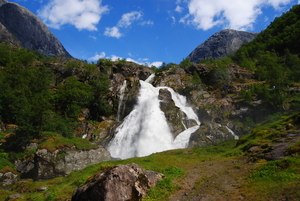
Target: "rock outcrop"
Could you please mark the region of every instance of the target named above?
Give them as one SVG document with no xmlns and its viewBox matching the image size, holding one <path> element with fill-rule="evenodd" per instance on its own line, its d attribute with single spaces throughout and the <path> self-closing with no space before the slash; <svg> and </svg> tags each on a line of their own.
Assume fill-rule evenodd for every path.
<svg viewBox="0 0 300 201">
<path fill-rule="evenodd" d="M 231 133 L 229 128 L 225 125 L 219 124 L 221 123 L 211 122 L 203 122 L 198 130 L 191 135 L 188 147 L 208 146 L 211 145 L 224 141 L 228 140 L 235 139 L 235 136 Z"/>
<path fill-rule="evenodd" d="M 163 112 L 164 112 L 166 120 L 173 135 L 175 137 L 186 129 L 191 127 L 197 125 L 197 122 L 193 120 L 189 120 L 184 112 L 180 110 L 180 108 L 176 106 L 174 101 L 173 100 L 170 92 L 166 89 L 160 89 L 159 92 L 160 107 Z"/>
<path fill-rule="evenodd" d="M 124 90 L 124 96 L 123 100 L 121 104 L 121 108 L 125 108 L 120 112 L 119 120 L 121 120 L 130 113 L 136 103 L 140 87 L 139 80 L 145 80 L 154 72 L 148 67 L 144 66 L 136 64 L 137 63 L 128 62 L 124 64 L 121 61 L 117 62 L 111 63 L 111 67 L 106 67 L 108 66 L 100 64 L 100 70 L 109 76 L 111 80 L 109 89 L 110 93 L 108 97 L 109 104 L 116 110 L 118 110 L 118 108 L 120 97 L 119 93 L 125 79 L 127 82 L 126 86 Z"/>
<path fill-rule="evenodd" d="M 60 42 L 50 31 L 44 23 L 35 15 L 27 9 L 15 3 L 11 3 L 4 0 L 0 0 L 0 23 L 6 28 L 4 29 L 0 24 L 0 30 L 6 30 L 0 32 L 0 36 L 1 42 L 8 40 L 9 41 L 15 43 L 14 36 L 24 48 L 38 51 L 46 56 L 58 56 L 62 55 L 66 57 L 72 57 L 66 50 Z M 9 35 L 7 31 L 10 33 Z M 13 35 L 13 37 L 10 36 Z"/>
<path fill-rule="evenodd" d="M 87 200 L 92 201 L 96 200 L 109 201 L 137 201 L 142 199 L 146 195 L 150 188 L 155 186 L 157 182 L 165 176 L 163 174 L 151 171 L 146 170 L 142 168 L 136 164 L 129 164 L 127 165 L 119 165 L 112 167 L 105 171 L 99 173 L 95 175 L 84 184 L 75 190 L 72 197 L 72 201 L 78 201 Z"/>
<path fill-rule="evenodd" d="M 23 178 L 31 178 L 35 180 L 42 179 L 48 179 L 60 176 L 66 176 L 72 171 L 76 170 L 80 170 L 90 165 L 102 162 L 103 161 L 111 160 L 110 153 L 102 147 L 100 146 L 95 149 L 86 150 L 66 149 L 58 149 L 53 152 L 51 152 L 46 149 L 37 149 L 36 153 L 29 157 L 25 159 L 20 159 L 15 161 L 14 164 L 18 172 L 20 172 Z"/>
<path fill-rule="evenodd" d="M 209 58 L 216 59 L 224 57 L 225 57 L 233 53 L 243 44 L 249 42 L 254 39 L 257 35 L 258 33 L 239 31 L 227 29 L 228 30 L 223 30 L 214 34 L 204 42 L 197 47 L 187 56 L 191 60 L 189 61 L 196 63 L 204 59 L 211 59 Z"/>
<path fill-rule="evenodd" d="M 20 179 L 19 175 L 14 171 L 8 169 L 8 170 L 3 171 L 3 169 L 0 173 L 0 185 L 3 186 L 8 186 L 13 184 Z"/>
</svg>

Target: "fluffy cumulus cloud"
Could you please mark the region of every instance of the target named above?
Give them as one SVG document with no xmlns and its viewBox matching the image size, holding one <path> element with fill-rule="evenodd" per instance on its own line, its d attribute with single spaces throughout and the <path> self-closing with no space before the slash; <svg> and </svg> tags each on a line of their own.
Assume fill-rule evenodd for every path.
<svg viewBox="0 0 300 201">
<path fill-rule="evenodd" d="M 131 11 L 133 12 L 123 14 L 117 25 L 118 27 L 122 27 L 126 28 L 130 26 L 133 22 L 138 20 L 141 19 L 142 16 L 142 12 L 136 11 Z"/>
<path fill-rule="evenodd" d="M 76 28 L 80 30 L 84 29 L 92 31 L 98 30 L 96 26 L 99 22 L 103 14 L 109 10 L 107 6 L 101 6 L 101 0 L 50 0 L 47 4 L 38 11 L 38 16 L 50 27 L 58 29 L 62 26 L 66 24 L 70 24 L 75 26 Z"/>
<path fill-rule="evenodd" d="M 101 52 L 100 54 L 96 53 L 93 57 L 89 58 L 90 61 L 98 61 L 100 59 L 105 57 L 106 56 L 105 52 Z"/>
<path fill-rule="evenodd" d="M 118 22 L 116 26 L 110 27 L 106 27 L 105 30 L 104 35 L 111 37 L 119 38 L 123 36 L 122 32 L 121 34 L 121 29 L 128 29 L 134 22 L 139 21 L 140 21 L 139 25 L 152 25 L 154 24 L 153 21 L 147 20 L 149 21 L 142 21 L 142 19 L 143 13 L 139 11 L 134 11 L 127 13 L 123 14 L 121 18 Z"/>
<path fill-rule="evenodd" d="M 106 27 L 105 30 L 104 35 L 107 36 L 112 37 L 119 38 L 123 35 L 120 33 L 119 27 L 115 26 L 113 27 Z"/>
<path fill-rule="evenodd" d="M 198 29 L 207 30 L 215 26 L 222 25 L 226 28 L 230 28 L 238 30 L 251 30 L 254 23 L 258 16 L 262 13 L 261 9 L 265 6 L 271 6 L 278 11 L 282 6 L 288 4 L 293 0 L 253 0 L 249 1 L 241 0 L 190 0 L 188 3 L 188 11 L 190 12 L 180 19 L 180 22 L 193 25 Z"/>
<path fill-rule="evenodd" d="M 148 58 L 140 58 L 136 60 L 131 58 L 125 58 L 126 61 L 131 62 L 137 63 L 137 64 L 141 65 L 145 65 L 150 67 L 153 66 L 159 67 L 164 63 L 160 61 L 151 62 L 150 63 Z M 123 60 L 124 58 L 114 55 L 109 56 L 111 57 L 106 57 L 106 53 L 104 52 L 99 53 L 101 54 L 95 53 L 95 55 L 87 60 L 92 61 L 97 61 L 102 58 L 109 59 L 112 61 L 114 61 Z"/>
<path fill-rule="evenodd" d="M 175 11 L 181 13 L 183 11 L 183 7 L 179 6 L 178 4 L 175 9 Z"/>
</svg>

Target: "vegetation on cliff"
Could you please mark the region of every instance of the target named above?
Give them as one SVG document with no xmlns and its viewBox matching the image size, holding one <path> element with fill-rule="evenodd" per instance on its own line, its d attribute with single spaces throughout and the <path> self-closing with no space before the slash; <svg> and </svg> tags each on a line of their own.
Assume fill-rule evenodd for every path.
<svg viewBox="0 0 300 201">
<path fill-rule="evenodd" d="M 14 151 L 21 150 L 31 139 L 45 139 L 44 132 L 50 132 L 58 134 L 63 137 L 72 138 L 75 130 L 86 117 L 82 112 L 82 108 L 88 108 L 90 112 L 88 120 L 98 120 L 103 116 L 111 115 L 111 108 L 108 104 L 105 97 L 108 91 L 110 81 L 107 75 L 101 72 L 96 64 L 90 64 L 78 60 L 58 57 L 45 57 L 41 54 L 17 47 L 13 47 L 7 43 L 0 45 L 0 111 L 1 133 L 2 148 L 8 151 Z"/>
<path fill-rule="evenodd" d="M 243 97 L 247 102 L 256 97 L 265 101 L 270 106 L 276 108 L 280 108 L 284 110 L 299 108 L 300 104 L 299 94 L 300 70 L 300 60 L 299 55 L 300 51 L 299 47 L 300 21 L 300 5 L 295 5 L 290 11 L 277 18 L 263 31 L 252 41 L 243 45 L 231 58 L 241 66 L 249 69 L 255 72 L 256 78 L 260 81 L 264 81 L 264 83 L 253 86 L 246 92 L 243 92 Z"/>
</svg>

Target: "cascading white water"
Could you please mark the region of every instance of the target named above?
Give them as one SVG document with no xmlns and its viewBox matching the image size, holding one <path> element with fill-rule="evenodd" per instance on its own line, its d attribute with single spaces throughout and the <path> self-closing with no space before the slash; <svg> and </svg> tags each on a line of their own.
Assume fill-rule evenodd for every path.
<svg viewBox="0 0 300 201">
<path fill-rule="evenodd" d="M 233 131 L 226 126 L 225 126 L 230 133 L 234 136 L 234 139 L 238 140 L 239 138 L 240 137 L 233 132 Z"/>
<path fill-rule="evenodd" d="M 134 157 L 139 157 L 149 155 L 156 152 L 179 148 L 185 148 L 188 144 L 190 135 L 199 128 L 200 123 L 197 116 L 192 109 L 186 105 L 186 98 L 174 92 L 171 88 L 165 87 L 154 88 L 149 82 L 154 78 L 152 74 L 146 81 L 140 81 L 141 86 L 137 104 L 129 115 L 125 118 L 123 122 L 116 130 L 116 135 L 111 141 L 108 146 L 108 151 L 111 153 L 112 157 L 124 159 Z M 158 98 L 160 88 L 164 88 L 169 90 L 176 105 L 178 107 L 187 115 L 188 119 L 192 119 L 196 121 L 198 125 L 190 128 L 184 131 L 177 136 L 175 140 L 170 130 L 164 114 L 160 108 L 160 102 Z"/>
<path fill-rule="evenodd" d="M 123 102 L 125 89 L 126 89 L 127 82 L 128 81 L 124 80 L 119 92 L 119 100 L 117 114 L 117 121 L 120 121 L 120 115 L 122 111 L 121 107 Z"/>
</svg>

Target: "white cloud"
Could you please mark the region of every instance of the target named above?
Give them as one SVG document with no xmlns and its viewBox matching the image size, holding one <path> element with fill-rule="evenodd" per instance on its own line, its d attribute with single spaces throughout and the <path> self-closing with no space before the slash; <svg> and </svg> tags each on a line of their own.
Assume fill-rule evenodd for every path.
<svg viewBox="0 0 300 201">
<path fill-rule="evenodd" d="M 150 26 L 154 25 L 154 22 L 150 20 L 146 21 L 144 21 L 140 23 L 139 24 L 143 26 L 149 25 Z"/>
<path fill-rule="evenodd" d="M 130 26 L 133 22 L 139 20 L 142 16 L 142 12 L 135 11 L 131 11 L 133 12 L 123 14 L 117 25 L 118 27 L 122 27 L 126 28 Z"/>
<path fill-rule="evenodd" d="M 126 61 L 131 62 L 132 62 L 136 63 L 140 65 L 145 65 L 150 67 L 153 66 L 159 67 L 161 66 L 163 62 L 158 61 L 152 62 L 150 63 L 148 58 L 140 58 L 137 60 L 130 58 L 125 58 Z M 106 57 L 105 51 L 100 53 L 101 54 L 95 53 L 95 55 L 87 60 L 92 61 L 97 61 L 102 58 L 111 59 L 109 60 L 114 61 L 123 60 L 124 58 L 114 55 L 109 56 L 111 57 Z M 129 53 L 129 56 L 133 54 Z"/>
<path fill-rule="evenodd" d="M 153 66 L 160 67 L 163 63 L 164 62 L 156 61 L 151 63 L 147 66 L 151 66 L 149 67 Z"/>
<path fill-rule="evenodd" d="M 106 26 L 104 35 L 111 37 L 119 38 L 123 35 L 120 30 L 123 29 L 127 29 L 136 21 L 141 21 L 142 19 L 143 13 L 140 11 L 131 11 L 133 12 L 123 14 L 121 18 L 118 22 L 116 26 L 112 27 L 107 27 Z M 155 22 L 149 20 L 147 21 L 143 21 L 140 23 L 138 24 L 143 26 L 146 25 L 153 25 L 154 23 Z"/>
<path fill-rule="evenodd" d="M 91 38 L 95 40 L 97 39 L 97 37 L 90 35 L 89 34 L 89 38 Z"/>
<path fill-rule="evenodd" d="M 250 30 L 253 28 L 253 24 L 257 18 L 262 12 L 261 9 L 265 6 L 271 6 L 277 10 L 281 8 L 280 6 L 285 5 L 291 2 L 293 0 L 253 0 L 249 1 L 241 0 L 189 0 L 188 7 L 189 13 L 180 19 L 180 22 L 188 24 L 193 25 L 198 29 L 207 30 L 216 26 L 220 25 L 225 28 L 229 28 L 239 30 Z"/>
<path fill-rule="evenodd" d="M 181 13 L 182 12 L 184 8 L 177 5 L 175 9 L 175 11 Z"/>
<path fill-rule="evenodd" d="M 292 1 L 290 0 L 268 0 L 268 4 L 272 5 L 272 8 L 273 6 L 276 10 L 280 10 L 282 8 L 279 6 L 286 5 Z"/>
<path fill-rule="evenodd" d="M 122 35 L 120 32 L 118 27 L 114 26 L 115 27 L 106 27 L 105 30 L 104 35 L 107 36 L 111 37 L 120 38 Z"/>
<path fill-rule="evenodd" d="M 99 59 L 104 58 L 106 54 L 104 53 L 106 52 L 102 52 L 99 54 L 97 53 L 92 57 L 87 60 L 95 61 L 98 61 Z"/>
<path fill-rule="evenodd" d="M 107 6 L 101 6 L 102 0 L 50 0 L 47 5 L 38 10 L 38 16 L 50 27 L 58 29 L 62 26 L 66 24 L 70 24 L 75 26 L 78 30 L 86 29 L 92 31 L 98 30 L 96 26 L 99 22 L 103 14 L 109 10 Z"/>
</svg>

